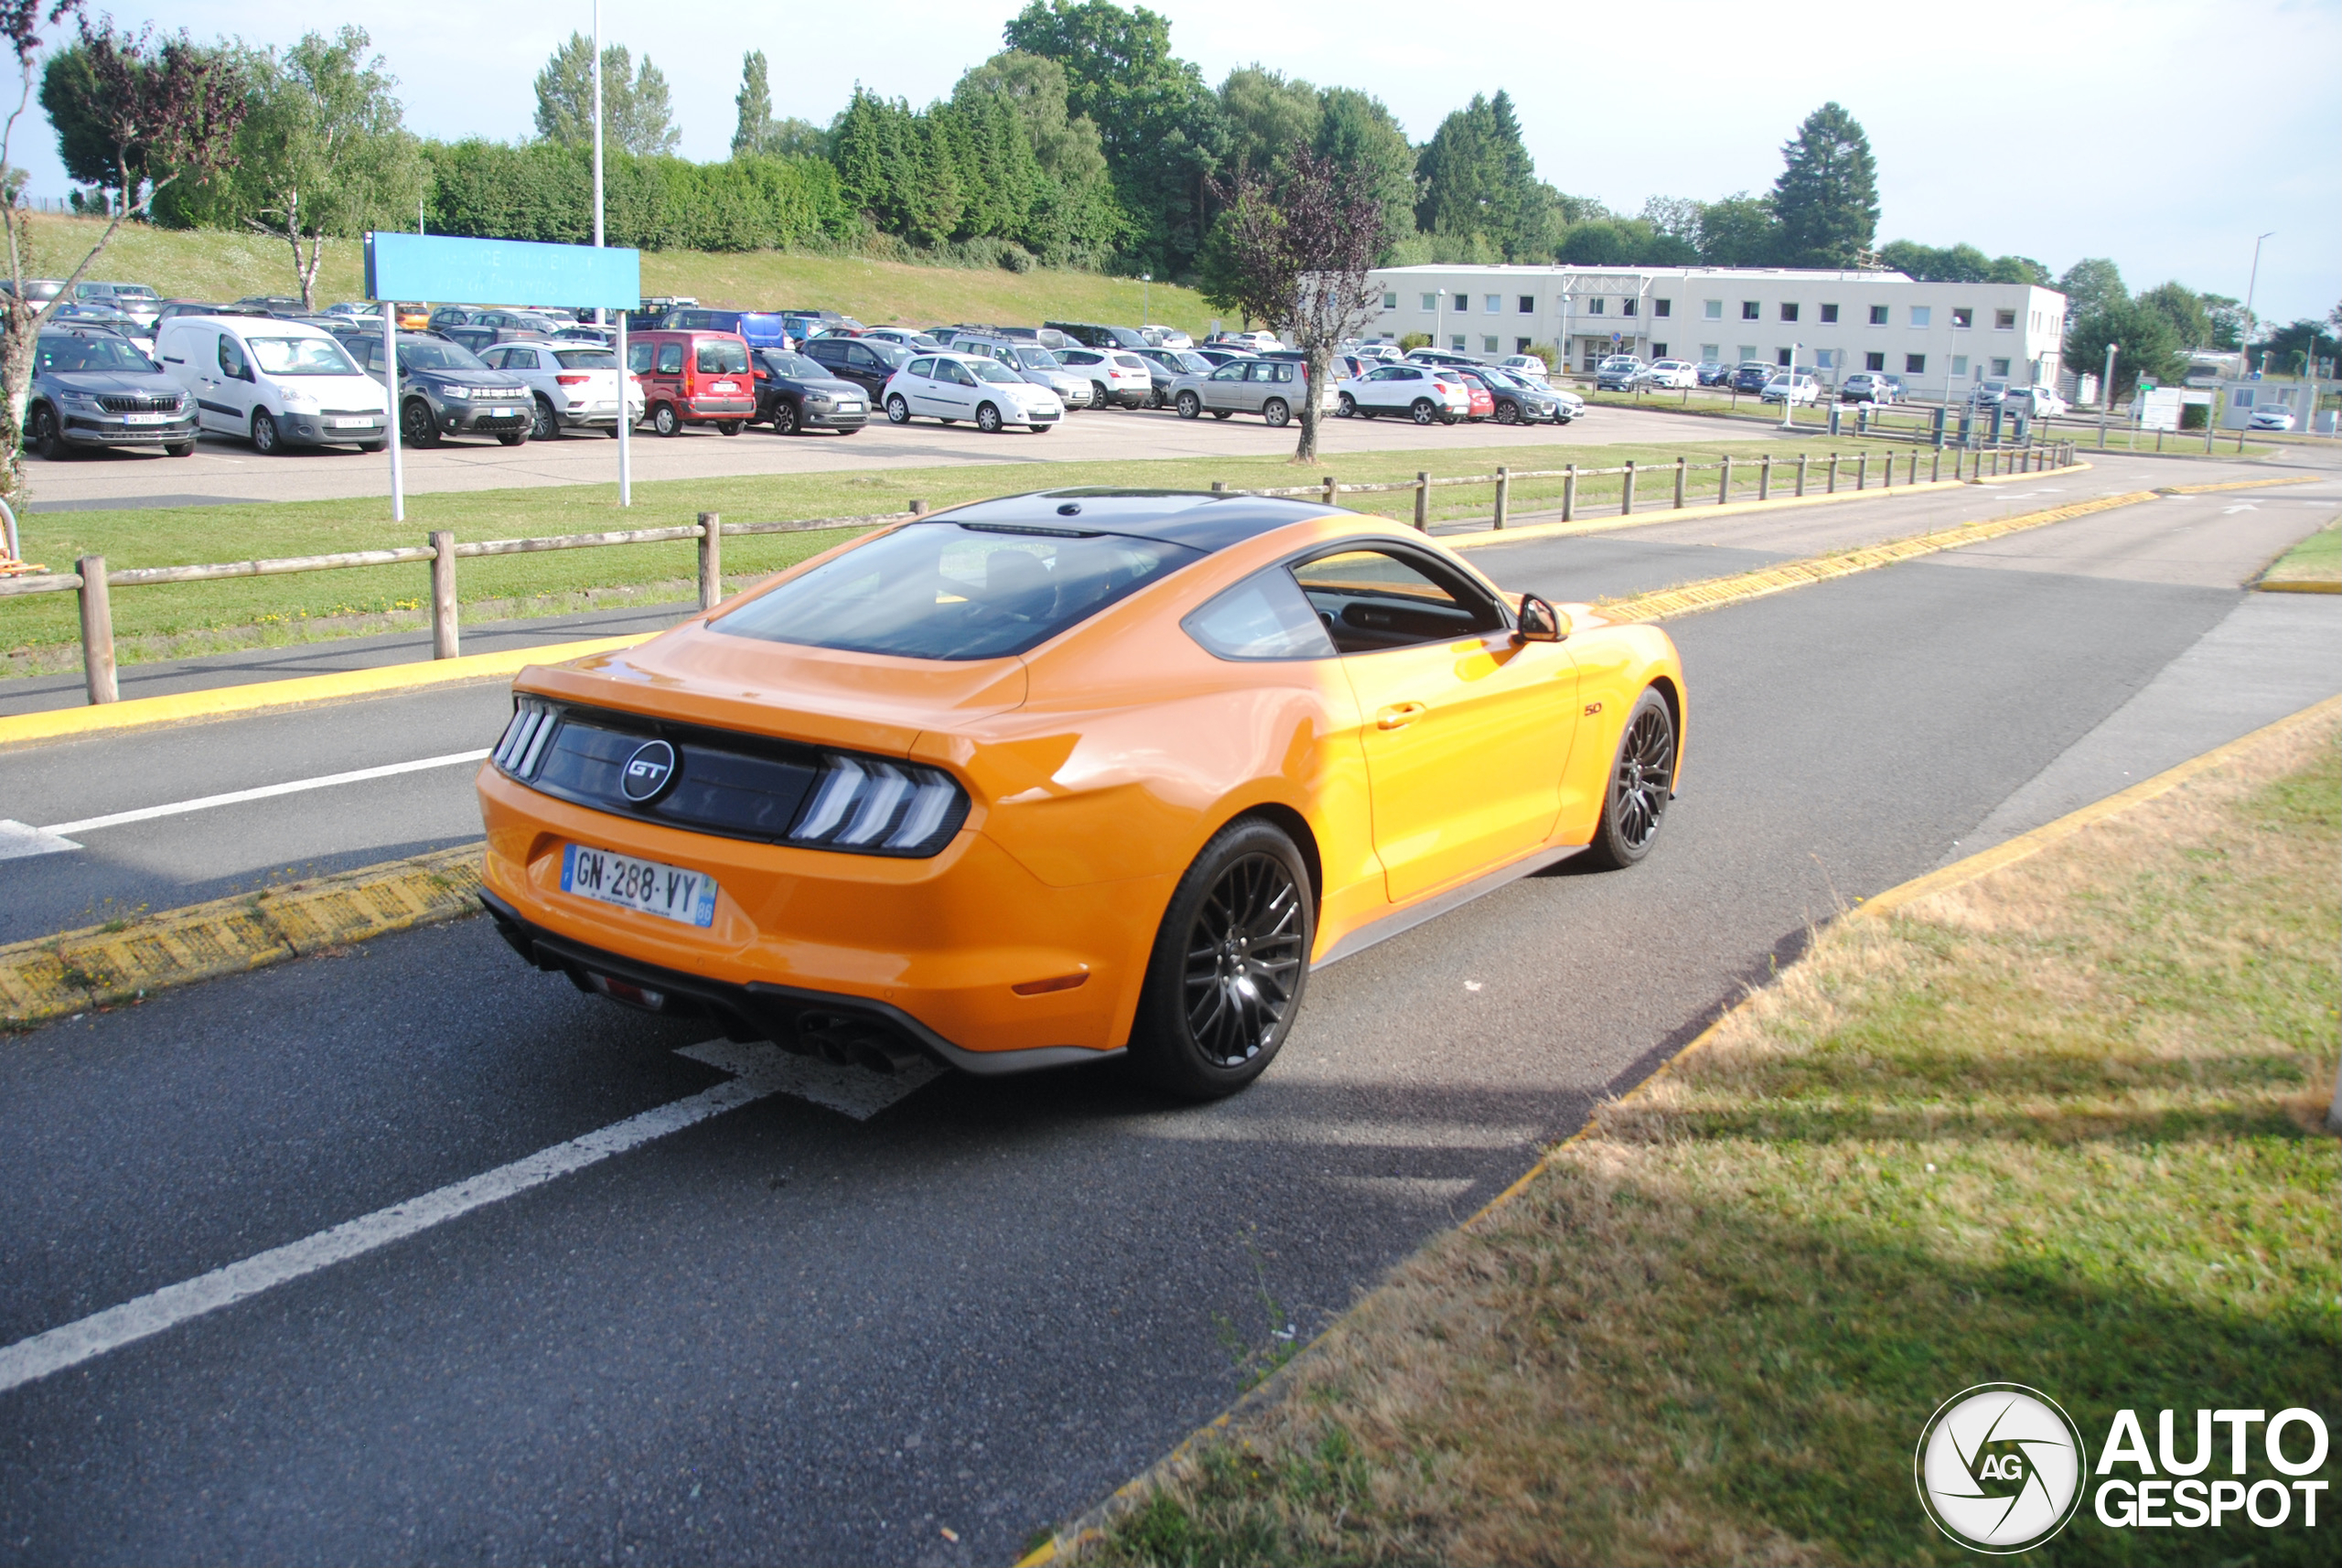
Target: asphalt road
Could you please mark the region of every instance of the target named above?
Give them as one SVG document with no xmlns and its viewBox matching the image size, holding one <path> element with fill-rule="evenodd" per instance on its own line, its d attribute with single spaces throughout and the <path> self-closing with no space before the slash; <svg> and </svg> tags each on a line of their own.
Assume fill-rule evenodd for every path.
<svg viewBox="0 0 2342 1568">
<path fill-rule="evenodd" d="M 1687 779 L 1659 852 L 1634 873 L 1536 876 L 1319 973 L 1286 1053 L 1254 1090 L 1221 1106 L 1166 1109 L 1109 1067 L 1013 1081 L 938 1078 L 864 1121 L 778 1091 L 569 1176 L 0 1395 L 0 1562 L 467 1560 L 994 1562 L 1117 1485 L 1221 1407 L 1288 1332 L 1305 1339 L 1413 1247 L 1498 1192 L 1597 1097 L 1632 1084 L 1841 907 L 1933 867 L 1982 829 L 2050 810 L 2076 777 L 2240 732 L 2342 684 L 2342 604 L 2244 595 L 2237 585 L 2279 544 L 2332 512 L 2259 495 L 2161 500 L 1678 622 L 1692 692 Z M 19 1037 L 1 1058 L 0 1347 L 708 1090 L 725 1075 L 676 1052 L 693 1035 L 624 1013 L 523 968 L 478 919 L 183 991 Z M 0 755 L 0 797 L 85 814 L 274 777 L 488 744 L 503 700 L 477 689 Z M 81 863 L 134 886 L 198 888 L 252 873 L 254 842 L 373 857 L 467 832 L 461 768 L 376 796 L 363 784 L 208 812 L 95 854 L 1 863 L 0 886 Z M 1499 580 L 1581 596 L 1589 579 L 1685 576 L 1684 551 L 1753 550 L 1637 532 L 1569 542 L 1616 553 L 1597 566 L 1534 542 L 1481 554 Z"/>
<path fill-rule="evenodd" d="M 1291 453 L 1299 432 L 1271 429 L 1252 416 L 1184 421 L 1169 411 L 1080 411 L 1043 437 L 1016 429 L 995 436 L 926 420 L 898 428 L 881 420 L 851 436 L 828 434 L 782 437 L 758 427 L 730 438 L 696 427 L 668 440 L 640 432 L 629 444 L 636 481 L 1036 461 L 1086 462 Z M 34 510 L 389 496 L 388 458 L 338 447 L 300 450 L 263 458 L 243 442 L 207 435 L 188 458 L 121 450 L 27 464 Z M 1601 407 L 1566 426 L 1414 425 L 1391 419 L 1326 421 L 1322 444 L 1330 452 L 1423 448 L 1430 456 L 1461 446 L 1520 448 L 1526 464 L 1538 450 L 1625 442 L 1762 442 L 1774 434 L 1763 424 Z M 408 494 L 616 482 L 618 444 L 607 436 L 571 437 L 506 447 L 492 440 L 460 440 L 403 456 Z"/>
</svg>

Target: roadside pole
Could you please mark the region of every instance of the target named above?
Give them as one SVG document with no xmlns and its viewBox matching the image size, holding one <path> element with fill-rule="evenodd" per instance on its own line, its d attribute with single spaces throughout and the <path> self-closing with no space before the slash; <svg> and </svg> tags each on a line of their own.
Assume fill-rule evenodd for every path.
<svg viewBox="0 0 2342 1568">
<path fill-rule="evenodd" d="M 2119 343 L 2110 343 L 2107 349 L 2100 393 L 2099 449 L 2104 450 L 2107 444 L 2108 423 L 2112 399 L 2111 390 Z"/>
<path fill-rule="evenodd" d="M 401 523 L 406 519 L 403 507 L 401 413 L 396 342 L 399 310 L 395 301 L 380 301 L 383 313 L 383 358 L 386 401 L 386 446 L 389 456 L 392 521 Z"/>
<path fill-rule="evenodd" d="M 1798 354 L 1802 344 L 1792 342 L 1784 392 L 1784 417 L 1781 427 L 1786 431 L 1794 428 L 1795 380 Z"/>
<path fill-rule="evenodd" d="M 621 309 L 618 314 L 616 349 L 618 397 L 618 424 L 619 501 L 622 508 L 630 507 L 630 438 L 632 423 L 627 389 L 632 380 L 628 363 L 629 313 Z"/>
</svg>

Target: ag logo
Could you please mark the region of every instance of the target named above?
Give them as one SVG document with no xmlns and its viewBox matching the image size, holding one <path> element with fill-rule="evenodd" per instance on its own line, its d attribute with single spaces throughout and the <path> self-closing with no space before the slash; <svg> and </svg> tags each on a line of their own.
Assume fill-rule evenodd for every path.
<svg viewBox="0 0 2342 1568">
<path fill-rule="evenodd" d="M 639 804 L 653 800 L 673 778 L 676 768 L 676 755 L 671 744 L 661 739 L 646 742 L 633 752 L 621 769 L 620 787 L 628 800 Z"/>
<path fill-rule="evenodd" d="M 1957 1543 L 1983 1553 L 2008 1554 L 2025 1552 L 2049 1540 L 2068 1522 L 2079 1507 L 2087 1457 L 2079 1428 L 2057 1403 L 2033 1389 L 2012 1383 L 1989 1383 L 1967 1389 L 1940 1406 L 1923 1429 L 1915 1455 L 1915 1477 L 1919 1498 L 1930 1520 Z"/>
</svg>

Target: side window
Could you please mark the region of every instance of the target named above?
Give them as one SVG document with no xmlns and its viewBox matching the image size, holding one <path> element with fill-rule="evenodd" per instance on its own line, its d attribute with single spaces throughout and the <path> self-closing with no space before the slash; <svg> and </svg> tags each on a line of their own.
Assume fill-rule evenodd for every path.
<svg viewBox="0 0 2342 1568">
<path fill-rule="evenodd" d="M 1295 367 L 1290 361 L 1279 361 L 1274 364 L 1274 380 L 1281 383 L 1290 383 L 1295 380 Z"/>
<path fill-rule="evenodd" d="M 944 362 L 945 379 L 960 386 L 972 387 L 976 384 L 974 376 L 967 366 L 957 361 Z"/>
<path fill-rule="evenodd" d="M 219 338 L 218 363 L 222 374 L 231 379 L 242 379 L 247 372 L 246 360 L 241 347 L 233 338 L 223 334 Z"/>
<path fill-rule="evenodd" d="M 637 375 L 650 371 L 655 345 L 650 342 L 639 341 L 628 344 L 628 363 L 629 371 Z"/>
<path fill-rule="evenodd" d="M 515 351 L 503 349 L 492 349 L 480 356 L 483 363 L 492 369 L 516 369 L 518 363 Z"/>
<path fill-rule="evenodd" d="M 869 371 L 883 369 L 883 363 L 875 353 L 866 348 L 857 344 L 846 345 L 845 361 L 855 368 Z"/>
<path fill-rule="evenodd" d="M 912 376 L 921 378 L 933 378 L 935 361 L 928 357 L 912 360 L 907 368 L 907 373 Z"/>
<path fill-rule="evenodd" d="M 1354 549 L 1318 558 L 1295 569 L 1293 575 L 1341 654 L 1361 653 L 1456 639 L 1499 628 L 1504 621 L 1497 607 L 1483 595 L 1426 563 L 1384 549 Z"/>
<path fill-rule="evenodd" d="M 1242 381 L 1246 377 L 1246 365 L 1245 361 L 1238 360 L 1224 365 L 1215 371 L 1209 379 L 1217 382 Z"/>
<path fill-rule="evenodd" d="M 1184 619 L 1181 627 L 1200 645 L 1218 658 L 1233 660 L 1314 659 L 1333 656 L 1337 650 L 1329 629 L 1287 570 L 1272 566 L 1222 592 Z"/>
<path fill-rule="evenodd" d="M 684 354 L 683 344 L 671 341 L 659 345 L 656 361 L 656 372 L 662 374 L 680 374 L 682 369 Z"/>
</svg>

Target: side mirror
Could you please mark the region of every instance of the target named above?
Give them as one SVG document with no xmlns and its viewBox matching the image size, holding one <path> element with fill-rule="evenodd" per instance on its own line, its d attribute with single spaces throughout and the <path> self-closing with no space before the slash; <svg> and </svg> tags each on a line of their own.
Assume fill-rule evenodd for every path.
<svg viewBox="0 0 2342 1568">
<path fill-rule="evenodd" d="M 1517 643 L 1538 642 L 1558 642 L 1566 639 L 1572 628 L 1569 618 L 1542 598 L 1533 594 L 1524 594 L 1520 601 L 1514 638 Z"/>
</svg>

